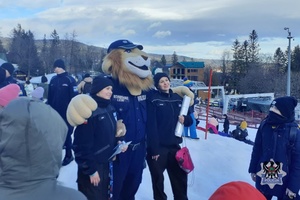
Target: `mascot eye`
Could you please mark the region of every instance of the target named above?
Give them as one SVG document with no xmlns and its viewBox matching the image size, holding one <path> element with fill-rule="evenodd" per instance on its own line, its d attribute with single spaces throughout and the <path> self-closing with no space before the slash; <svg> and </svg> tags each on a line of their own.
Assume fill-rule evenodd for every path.
<svg viewBox="0 0 300 200">
<path fill-rule="evenodd" d="M 129 53 L 131 53 L 131 49 L 125 49 L 124 52 Z"/>
</svg>

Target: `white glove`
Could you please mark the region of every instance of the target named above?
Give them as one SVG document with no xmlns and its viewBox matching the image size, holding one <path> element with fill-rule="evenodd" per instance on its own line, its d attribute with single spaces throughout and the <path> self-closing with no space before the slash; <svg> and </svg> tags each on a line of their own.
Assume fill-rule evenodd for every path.
<svg viewBox="0 0 300 200">
<path fill-rule="evenodd" d="M 97 104 L 95 100 L 88 95 L 84 94 L 81 94 L 74 97 L 73 97 L 68 106 L 66 115 L 68 121 L 71 126 L 76 126 L 82 124 L 92 115 L 92 111 L 96 110 L 97 106 Z"/>
</svg>

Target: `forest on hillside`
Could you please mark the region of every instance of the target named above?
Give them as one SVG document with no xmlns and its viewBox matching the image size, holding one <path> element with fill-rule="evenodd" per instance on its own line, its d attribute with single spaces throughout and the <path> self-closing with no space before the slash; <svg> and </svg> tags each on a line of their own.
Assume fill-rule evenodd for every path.
<svg viewBox="0 0 300 200">
<path fill-rule="evenodd" d="M 286 94 L 288 61 L 288 49 L 284 50 L 277 48 L 274 52 L 274 56 L 265 55 L 261 55 L 258 40 L 258 35 L 254 29 L 249 33 L 249 39 L 240 42 L 237 38 L 233 43 L 231 51 L 224 51 L 220 60 L 211 62 L 205 62 L 204 75 L 204 81 L 208 86 L 209 80 L 209 72 L 212 68 L 213 74 L 212 85 L 219 86 L 224 86 L 228 91 L 232 90 L 242 94 L 274 92 L 276 96 L 282 96 Z M 5 54 L 9 62 L 17 64 L 20 70 L 24 72 L 29 76 L 37 76 L 53 72 L 52 66 L 55 59 L 61 58 L 65 61 L 68 71 L 74 74 L 78 74 L 86 72 L 95 71 L 101 72 L 102 61 L 106 54 L 106 49 L 90 45 L 86 45 L 77 40 L 76 30 L 71 33 L 66 33 L 63 38 L 54 29 L 49 38 L 45 34 L 43 40 L 35 40 L 34 33 L 30 30 L 24 30 L 20 24 L 13 29 L 9 38 L 1 38 L 0 43 L 0 53 Z M 300 77 L 300 48 L 298 44 L 291 51 L 291 85 L 291 94 L 300 100 L 300 82 L 298 77 Z M 152 59 L 152 63 L 156 60 L 164 66 L 168 63 L 172 64 L 183 61 L 200 61 L 180 55 L 179 57 L 174 51 L 172 55 L 159 55 L 155 54 L 149 55 Z"/>
</svg>

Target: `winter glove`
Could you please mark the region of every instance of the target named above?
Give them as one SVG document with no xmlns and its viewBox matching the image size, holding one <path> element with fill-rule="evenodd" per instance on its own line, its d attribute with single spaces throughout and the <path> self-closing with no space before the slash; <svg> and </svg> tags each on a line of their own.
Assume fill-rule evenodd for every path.
<svg viewBox="0 0 300 200">
<path fill-rule="evenodd" d="M 184 95 L 186 95 L 190 97 L 191 98 L 190 105 L 191 107 L 194 103 L 194 94 L 188 87 L 184 86 L 177 86 L 179 87 L 172 88 L 172 90 L 175 94 L 176 93 L 182 97 L 184 97 Z"/>
<path fill-rule="evenodd" d="M 95 100 L 88 95 L 84 94 L 80 94 L 80 95 L 75 96 L 70 102 L 68 106 L 66 116 L 67 116 L 67 120 L 71 126 L 76 126 L 82 124 L 92 115 L 92 111 L 96 110 L 97 106 L 97 104 Z"/>
<path fill-rule="evenodd" d="M 121 137 L 125 135 L 126 133 L 126 128 L 124 122 L 123 124 L 123 120 L 118 120 L 117 123 L 117 129 L 115 137 Z"/>
</svg>

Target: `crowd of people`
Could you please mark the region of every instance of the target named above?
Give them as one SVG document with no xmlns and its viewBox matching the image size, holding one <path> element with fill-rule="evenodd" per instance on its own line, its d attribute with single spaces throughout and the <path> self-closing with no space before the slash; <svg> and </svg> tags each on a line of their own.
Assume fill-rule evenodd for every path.
<svg viewBox="0 0 300 200">
<path fill-rule="evenodd" d="M 35 89 L 28 78 L 24 85 L 13 78 L 14 66 L 10 63 L 3 63 L 0 68 L 0 147 L 1 151 L 0 180 L 0 191 L 1 199 L 72 199 L 77 200 L 86 199 L 93 200 L 100 199 L 133 200 L 141 182 L 146 161 L 149 167 L 152 182 L 153 198 L 157 200 L 167 199 L 164 189 L 164 170 L 168 172 L 174 199 L 183 200 L 188 200 L 187 173 L 180 168 L 175 157 L 176 152 L 180 149 L 183 138 L 175 135 L 175 129 L 178 122 L 185 126 L 182 136 L 197 139 L 195 112 L 192 105 L 186 115 L 181 115 L 180 111 L 183 98 L 172 89 L 168 75 L 164 73 L 156 73 L 153 77 L 155 88 L 144 94 L 143 98 L 132 98 L 128 93 L 124 94 L 119 88 L 118 83 L 110 77 L 100 75 L 93 78 L 87 73 L 78 85 L 75 80 L 66 70 L 65 62 L 61 59 L 57 59 L 53 65 L 53 69 L 56 74 L 49 82 L 45 76 L 41 76 L 41 83 Z M 240 182 L 233 182 L 223 185 L 211 196 L 209 200 L 246 198 L 250 198 L 271 200 L 274 195 L 280 200 L 299 198 L 298 194 L 300 186 L 300 145 L 299 130 L 294 117 L 297 100 L 292 97 L 275 98 L 272 102 L 268 116 L 260 125 L 254 142 L 248 140 L 247 123 L 244 119 L 234 130 L 230 131 L 230 122 L 227 114 L 223 115 L 223 131 L 219 131 L 219 123 L 216 116 L 210 116 L 208 124 L 208 131 L 214 134 L 222 134 L 253 145 L 253 150 L 249 168 L 249 172 L 255 184 L 256 188 L 246 183 Z M 68 106 L 75 98 L 86 98 L 85 102 L 93 104 L 89 117 L 75 128 L 68 118 L 67 113 Z M 78 166 L 77 177 L 78 191 L 61 186 L 56 181 L 60 167 L 70 164 L 74 159 Z M 126 100 L 112 101 L 113 93 L 118 97 L 123 95 L 132 101 L 136 101 L 135 108 L 126 107 Z M 137 127 L 133 127 L 130 122 L 135 117 L 136 111 L 140 114 Z M 193 93 L 191 81 L 184 79 L 184 85 Z M 127 132 L 130 134 L 135 133 L 135 138 L 125 137 Z M 110 46 L 109 51 L 121 46 Z M 247 191 L 244 196 L 237 191 Z M 296 129 L 295 140 L 291 135 Z M 64 148 L 64 158 L 61 157 Z M 120 148 L 120 153 L 115 151 Z"/>
</svg>

